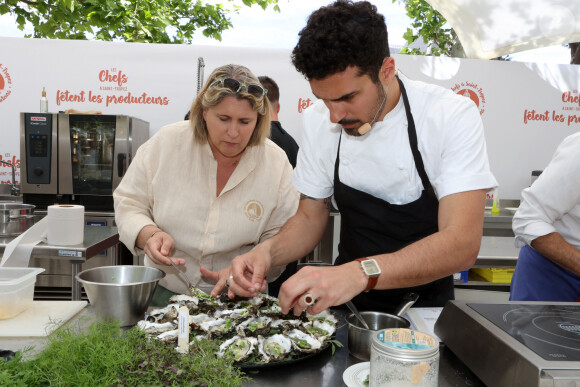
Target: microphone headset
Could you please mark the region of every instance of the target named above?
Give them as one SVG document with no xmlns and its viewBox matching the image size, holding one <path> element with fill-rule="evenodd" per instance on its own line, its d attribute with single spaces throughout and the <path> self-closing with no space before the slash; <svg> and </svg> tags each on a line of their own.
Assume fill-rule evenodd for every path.
<svg viewBox="0 0 580 387">
<path fill-rule="evenodd" d="M 380 113 L 383 109 L 387 98 L 387 93 L 383 90 L 384 94 L 384 98 L 371 123 L 365 123 L 360 127 L 358 128 L 358 132 L 361 136 L 365 134 L 370 131 L 372 126 L 376 121 Z"/>
</svg>

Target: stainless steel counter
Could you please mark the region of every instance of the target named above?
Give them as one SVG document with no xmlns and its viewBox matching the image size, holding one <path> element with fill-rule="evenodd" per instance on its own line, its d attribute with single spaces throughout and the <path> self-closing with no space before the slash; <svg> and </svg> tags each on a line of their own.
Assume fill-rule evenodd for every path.
<svg viewBox="0 0 580 387">
<path fill-rule="evenodd" d="M 337 349 L 333 356 L 330 348 L 317 355 L 292 365 L 261 369 L 247 375 L 253 379 L 246 385 L 251 386 L 282 386 L 286 387 L 325 386 L 344 386 L 343 379 L 343 373 L 350 366 L 360 362 L 356 357 L 351 356 L 347 347 L 348 330 L 344 319 L 348 312 L 336 309 L 335 312 L 339 318 L 339 329 L 335 338 L 345 346 Z M 440 364 L 438 385 L 441 387 L 454 386 L 458 387 L 465 386 L 475 387 L 484 385 L 445 345 L 440 346 Z"/>
<path fill-rule="evenodd" d="M 53 259 L 70 261 L 72 270 L 72 300 L 80 300 L 81 292 L 81 285 L 76 279 L 76 275 L 80 272 L 81 264 L 85 262 L 89 259 L 97 255 L 102 251 L 111 248 L 115 249 L 112 255 L 111 265 L 117 264 L 117 256 L 118 258 L 117 246 L 119 242 L 119 236 L 117 227 L 99 226 L 84 226 L 84 239 L 83 244 L 68 246 L 62 246 L 50 245 L 42 241 L 32 249 L 31 257 Z M 4 253 L 5 247 L 16 237 L 5 237 L 0 239 L 0 253 Z"/>
<path fill-rule="evenodd" d="M 323 387 L 330 386 L 344 386 L 343 379 L 343 373 L 349 366 L 361 362 L 349 354 L 347 343 L 348 330 L 345 324 L 345 317 L 349 312 L 336 308 L 335 313 L 339 319 L 339 329 L 335 338 L 345 346 L 338 348 L 333 356 L 330 348 L 317 355 L 299 362 L 287 365 L 261 369 L 257 371 L 248 371 L 247 375 L 252 379 L 245 385 L 250 386 L 274 386 L 294 387 L 319 386 Z M 457 387 L 466 386 L 472 387 L 485 386 L 446 346 L 440 345 L 440 361 L 438 386 L 443 387 L 453 386 Z M 4 340 L 0 336 L 0 343 L 3 349 L 9 349 L 13 351 L 33 346 L 36 352 L 42 349 L 42 339 L 23 338 Z M 88 327 L 95 314 L 90 305 L 66 324 L 80 324 L 84 327 Z"/>
</svg>

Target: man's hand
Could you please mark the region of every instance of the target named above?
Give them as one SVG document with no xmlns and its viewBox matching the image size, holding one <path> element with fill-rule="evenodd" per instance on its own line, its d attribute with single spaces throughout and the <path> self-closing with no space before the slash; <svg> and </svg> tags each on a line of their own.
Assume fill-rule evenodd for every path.
<svg viewBox="0 0 580 387">
<path fill-rule="evenodd" d="M 229 282 L 230 291 L 240 296 L 247 297 L 254 297 L 259 293 L 264 291 L 266 287 L 266 277 L 271 268 L 271 263 L 272 259 L 269 250 L 269 242 L 265 241 L 252 250 L 245 254 L 235 257 L 232 262 L 232 278 Z"/>
<path fill-rule="evenodd" d="M 361 269 L 359 262 L 351 262 L 338 266 L 327 267 L 305 266 L 281 285 L 279 296 L 282 313 L 288 313 L 291 308 L 296 316 L 300 315 L 306 308 L 310 314 L 317 314 L 332 306 L 343 304 L 362 292 L 366 287 L 368 279 Z M 316 300 L 313 306 L 307 305 L 303 297 L 308 294 Z"/>
<path fill-rule="evenodd" d="M 228 266 L 228 267 L 218 271 L 212 271 L 207 269 L 203 267 L 200 267 L 200 271 L 203 276 L 211 279 L 216 281 L 216 285 L 214 287 L 211 292 L 211 296 L 215 298 L 227 287 L 227 293 L 229 298 L 232 299 L 237 295 L 230 289 L 234 284 L 232 273 L 232 266 Z M 261 287 L 261 291 L 265 290 L 266 286 L 266 282 L 265 279 Z M 253 280 L 251 276 L 247 275 L 246 279 L 249 281 Z"/>
</svg>

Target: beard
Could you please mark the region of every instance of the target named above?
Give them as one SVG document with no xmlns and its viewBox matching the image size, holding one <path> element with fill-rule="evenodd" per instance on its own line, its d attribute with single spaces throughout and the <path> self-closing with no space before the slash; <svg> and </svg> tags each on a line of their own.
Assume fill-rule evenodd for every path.
<svg viewBox="0 0 580 387">
<path fill-rule="evenodd" d="M 384 107 L 384 103 L 386 100 L 387 94 L 382 86 L 383 85 L 379 82 L 375 84 L 377 89 L 378 94 L 372 109 L 368 116 L 368 118 L 363 122 L 357 119 L 343 119 L 338 122 L 338 124 L 342 125 L 344 130 L 348 135 L 357 137 L 362 136 L 358 131 L 361 126 L 368 122 L 369 124 L 373 125 L 380 114 L 380 112 Z M 351 127 L 347 128 L 343 125 L 355 124 L 358 123 L 357 127 Z"/>
</svg>

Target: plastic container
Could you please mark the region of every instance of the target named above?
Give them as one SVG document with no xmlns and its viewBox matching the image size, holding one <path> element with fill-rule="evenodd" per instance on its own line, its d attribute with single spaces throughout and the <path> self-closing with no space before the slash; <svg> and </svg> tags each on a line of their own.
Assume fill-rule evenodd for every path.
<svg viewBox="0 0 580 387">
<path fill-rule="evenodd" d="M 372 341 L 371 349 L 369 385 L 375 387 L 395 386 L 400 387 L 408 386 L 413 387 L 436 387 L 438 383 L 439 361 L 439 342 L 429 334 L 409 329 L 386 329 L 377 332 Z"/>
<path fill-rule="evenodd" d="M 489 282 L 496 283 L 510 283 L 515 269 L 487 268 L 472 268 L 471 272 L 481 277 L 485 280 Z"/>
<path fill-rule="evenodd" d="M 34 289 L 37 275 L 46 269 L 40 268 L 34 268 L 0 267 L 0 320 L 11 318 L 21 313 L 30 307 L 33 301 Z"/>
</svg>

